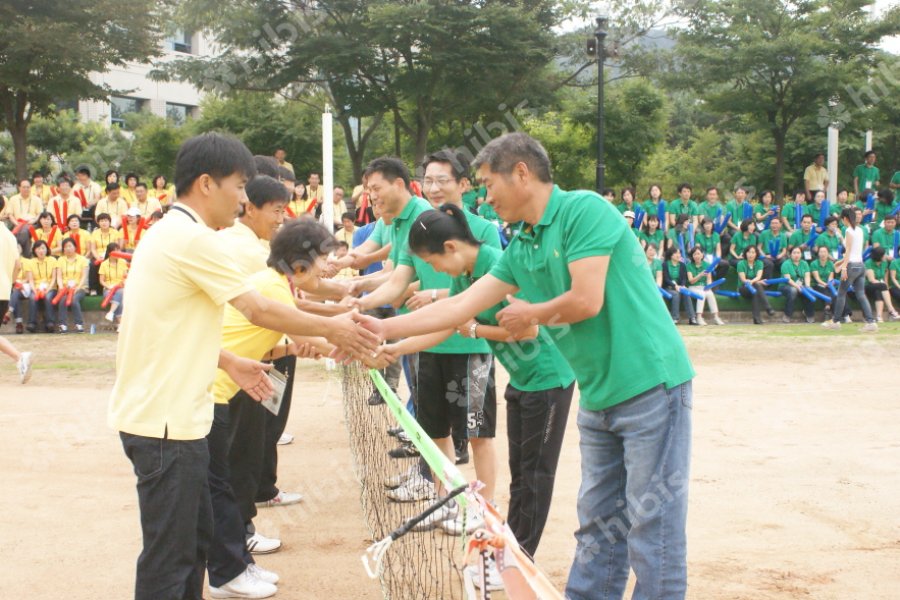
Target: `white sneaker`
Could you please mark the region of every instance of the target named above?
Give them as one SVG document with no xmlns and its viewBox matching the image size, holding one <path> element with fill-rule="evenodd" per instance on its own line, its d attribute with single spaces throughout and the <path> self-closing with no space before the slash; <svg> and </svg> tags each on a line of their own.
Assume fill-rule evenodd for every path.
<svg viewBox="0 0 900 600">
<path fill-rule="evenodd" d="M 286 506 L 299 503 L 303 500 L 303 496 L 298 493 L 293 493 L 281 491 L 273 498 L 264 502 L 255 502 L 256 506 L 262 508 L 269 507 Z"/>
<path fill-rule="evenodd" d="M 445 521 L 452 520 L 457 517 L 459 510 L 458 506 L 454 502 L 452 506 L 446 504 L 442 506 L 419 523 L 412 527 L 412 531 L 418 532 L 431 530 L 437 527 L 442 526 Z"/>
<path fill-rule="evenodd" d="M 106 314 L 104 318 L 109 322 L 113 322 L 114 320 L 114 310 L 109 310 Z"/>
<path fill-rule="evenodd" d="M 882 323 L 884 322 L 883 317 L 877 317 L 876 319 L 876 323 Z"/>
<path fill-rule="evenodd" d="M 19 360 L 17 362 L 17 367 L 20 377 L 20 381 L 23 385 L 30 380 L 32 372 L 32 352 L 21 352 Z"/>
<path fill-rule="evenodd" d="M 877 332 L 878 330 L 878 325 L 874 322 L 868 322 L 861 328 L 861 332 Z"/>
<path fill-rule="evenodd" d="M 282 544 L 280 540 L 272 538 L 268 538 L 258 533 L 255 533 L 247 539 L 246 543 L 248 551 L 252 554 L 267 554 L 275 552 L 280 549 Z"/>
<path fill-rule="evenodd" d="M 852 320 L 850 316 L 848 315 L 842 318 L 843 323 L 852 323 Z"/>
<path fill-rule="evenodd" d="M 399 487 L 415 476 L 419 474 L 419 465 L 415 464 L 407 469 L 406 471 L 387 477 L 383 482 L 385 487 L 389 489 L 394 489 Z"/>
<path fill-rule="evenodd" d="M 713 317 L 714 323 L 721 326 L 726 324 L 726 322 L 719 317 L 716 313 Z"/>
<path fill-rule="evenodd" d="M 433 499 L 435 496 L 433 483 L 427 480 L 419 474 L 417 474 L 395 489 L 389 490 L 386 493 L 387 497 L 394 502 L 413 502 Z"/>
<path fill-rule="evenodd" d="M 822 327 L 826 329 L 835 330 L 839 330 L 841 327 L 841 323 L 830 320 L 827 320 L 822 323 Z"/>
<path fill-rule="evenodd" d="M 218 588 L 210 586 L 210 596 L 217 599 L 232 598 L 239 598 L 258 599 L 272 597 L 277 591 L 277 587 L 273 584 L 262 580 L 254 576 L 249 567 L 235 578 Z"/>
<path fill-rule="evenodd" d="M 463 521 L 463 511 L 458 511 L 456 518 L 447 520 L 440 525 L 445 533 L 452 536 L 468 535 L 480 528 L 484 527 L 485 523 L 483 516 L 479 514 L 475 514 L 472 510 L 465 511 L 465 524 Z"/>
<path fill-rule="evenodd" d="M 485 573 L 485 577 L 486 591 L 498 591 L 504 589 L 503 581 L 496 566 L 495 560 L 491 556 L 487 561 L 487 565 Z M 471 565 L 464 568 L 470 576 L 476 587 L 481 588 L 481 579 L 478 566 Z"/>
<path fill-rule="evenodd" d="M 258 564 L 252 563 L 247 566 L 247 571 L 256 578 L 273 585 L 278 583 L 280 579 L 277 574 L 261 567 Z"/>
<path fill-rule="evenodd" d="M 707 324 L 704 318 L 703 317 L 698 315 L 696 320 L 698 325 L 702 326 L 706 326 Z"/>
<path fill-rule="evenodd" d="M 294 442 L 294 435 L 287 433 L 282 433 L 282 434 L 277 442 L 277 445 L 288 445 Z"/>
</svg>

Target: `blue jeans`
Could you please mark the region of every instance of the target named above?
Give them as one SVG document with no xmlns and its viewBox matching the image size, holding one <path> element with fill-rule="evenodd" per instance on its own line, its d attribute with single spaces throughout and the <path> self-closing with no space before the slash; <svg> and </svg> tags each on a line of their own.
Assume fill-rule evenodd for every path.
<svg viewBox="0 0 900 600">
<path fill-rule="evenodd" d="M 863 313 L 865 321 L 870 324 L 875 322 L 871 307 L 865 294 L 866 270 L 864 263 L 849 263 L 846 267 L 848 276 L 847 279 L 841 279 L 836 300 L 834 304 L 834 322 L 839 321 L 847 302 L 847 296 L 850 286 L 853 286 L 855 295 Z"/>
<path fill-rule="evenodd" d="M 75 292 L 71 307 L 67 307 L 65 303 L 65 299 L 61 300 L 57 306 L 58 310 L 58 323 L 61 325 L 67 325 L 68 318 L 68 309 L 71 308 L 73 312 L 74 320 L 76 325 L 83 325 L 84 322 L 81 304 L 81 300 L 85 297 L 86 293 L 85 289 L 79 289 Z"/>
<path fill-rule="evenodd" d="M 691 439 L 692 381 L 667 389 L 660 385 L 616 406 L 600 411 L 579 410 L 577 421 L 580 433 L 582 480 L 578 498 L 579 529 L 576 533 L 577 547 L 566 590 L 568 600 L 617 600 L 623 597 L 630 569 L 634 570 L 637 580 L 632 600 L 675 600 L 684 598 L 686 591 L 686 525 Z"/>
</svg>

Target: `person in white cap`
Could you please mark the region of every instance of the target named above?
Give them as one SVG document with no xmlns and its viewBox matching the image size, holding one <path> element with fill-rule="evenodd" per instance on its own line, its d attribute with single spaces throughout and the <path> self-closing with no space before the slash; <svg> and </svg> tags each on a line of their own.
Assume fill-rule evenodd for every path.
<svg viewBox="0 0 900 600">
<path fill-rule="evenodd" d="M 126 222 L 121 229 L 122 235 L 121 244 L 124 251 L 134 251 L 140 241 L 142 235 L 146 228 L 146 224 L 141 215 L 140 209 L 133 207 L 127 210 L 126 215 Z"/>
</svg>

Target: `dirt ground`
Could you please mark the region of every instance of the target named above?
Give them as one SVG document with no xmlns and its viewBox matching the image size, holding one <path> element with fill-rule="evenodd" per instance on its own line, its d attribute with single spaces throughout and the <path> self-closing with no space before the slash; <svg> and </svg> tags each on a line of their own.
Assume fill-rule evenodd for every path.
<svg viewBox="0 0 900 600">
<path fill-rule="evenodd" d="M 698 374 L 694 387 L 694 439 L 689 526 L 689 598 L 707 600 L 828 599 L 896 599 L 900 588 L 900 469 L 900 448 L 895 359 L 900 348 L 900 327 L 888 325 L 873 337 L 845 329 L 837 337 L 806 326 L 683 329 Z M 114 336 L 10 336 L 20 348 L 37 352 L 33 382 L 20 387 L 10 361 L 0 362 L 0 448 L 4 480 L 0 503 L 0 598 L 7 600 L 110 600 L 130 597 L 140 535 L 133 476 L 116 434 L 105 423 L 106 400 L 114 377 Z M 259 530 L 284 540 L 284 551 L 258 561 L 283 576 L 278 599 L 374 599 L 380 597 L 378 583 L 368 579 L 359 560 L 367 541 L 343 421 L 339 380 L 315 363 L 305 363 L 300 370 L 288 430 L 296 436 L 294 445 L 282 447 L 280 481 L 286 490 L 303 492 L 308 500 L 298 506 L 261 510 Z M 537 556 L 538 563 L 562 590 L 574 550 L 575 504 L 579 481 L 578 436 L 573 411 L 549 523 Z M 507 488 L 508 476 L 501 467 L 498 490 Z M 501 402 L 499 432 L 506 417 Z M 507 454 L 501 438 L 501 465 Z"/>
</svg>

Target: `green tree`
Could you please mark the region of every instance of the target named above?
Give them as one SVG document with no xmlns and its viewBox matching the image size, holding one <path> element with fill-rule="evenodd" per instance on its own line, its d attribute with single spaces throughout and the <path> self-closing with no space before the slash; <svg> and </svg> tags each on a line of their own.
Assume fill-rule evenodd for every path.
<svg viewBox="0 0 900 600">
<path fill-rule="evenodd" d="M 801 117 L 825 107 L 835 91 L 865 80 L 870 71 L 876 45 L 883 37 L 900 32 L 900 8 L 895 8 L 880 19 L 871 19 L 866 11 L 873 0 L 741 0 L 694 0 L 680 5 L 678 11 L 688 24 L 678 34 L 676 69 L 671 79 L 673 83 L 690 87 L 706 100 L 706 106 L 714 112 L 746 116 L 771 135 L 775 161 L 774 188 L 778 197 L 782 196 L 785 180 L 785 155 L 789 132 Z"/>
<path fill-rule="evenodd" d="M 160 52 L 159 3 L 155 0 L 85 0 L 77 2 L 35 2 L 24 0 L 9 0 L 0 4 L 0 118 L 11 135 L 15 152 L 15 169 L 18 177 L 25 177 L 27 170 L 27 129 L 37 114 L 49 114 L 59 100 L 100 99 L 108 97 L 113 90 L 104 84 L 96 84 L 89 77 L 92 72 L 105 72 L 110 66 L 123 65 L 129 61 L 146 61 Z"/>
</svg>

